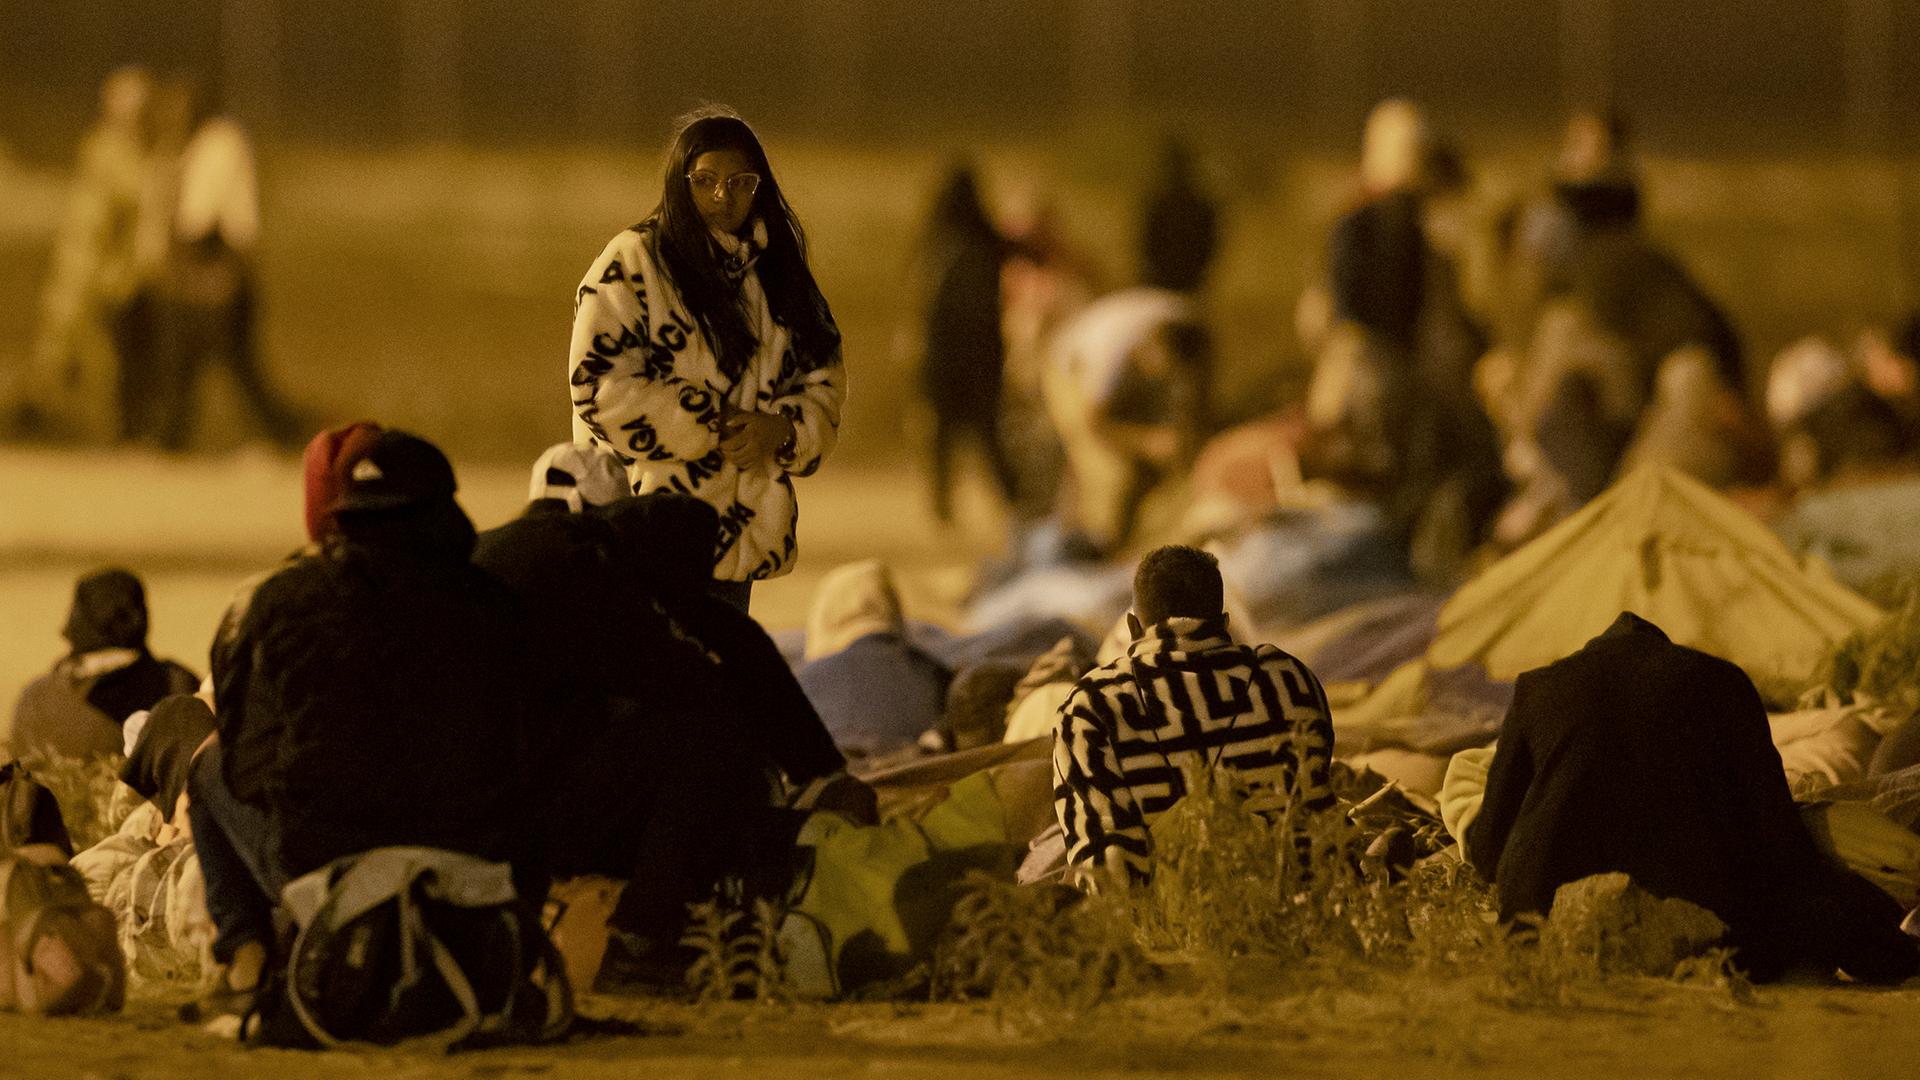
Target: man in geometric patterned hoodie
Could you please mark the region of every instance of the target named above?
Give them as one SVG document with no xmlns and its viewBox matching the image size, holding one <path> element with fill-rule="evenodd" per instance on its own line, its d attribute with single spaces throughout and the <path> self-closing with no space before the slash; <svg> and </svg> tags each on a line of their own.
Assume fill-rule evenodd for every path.
<svg viewBox="0 0 1920 1080">
<path fill-rule="evenodd" d="M 1229 636 L 1218 564 L 1212 555 L 1191 547 L 1167 546 L 1147 554 L 1137 570 L 1129 626 L 1134 638 L 1127 654 L 1086 674 L 1060 709 L 1054 749 L 1055 812 L 1064 833 L 1070 871 L 1102 875 L 1116 884 L 1146 880 L 1152 865 L 1151 822 L 1186 794 L 1185 770 L 1225 770 L 1250 794 L 1255 808 L 1278 807 L 1288 796 L 1304 755 L 1306 808 L 1321 809 L 1334 804 L 1328 777 L 1333 736 L 1330 713 L 1321 683 L 1303 663 L 1272 645 L 1239 645 Z"/>
</svg>

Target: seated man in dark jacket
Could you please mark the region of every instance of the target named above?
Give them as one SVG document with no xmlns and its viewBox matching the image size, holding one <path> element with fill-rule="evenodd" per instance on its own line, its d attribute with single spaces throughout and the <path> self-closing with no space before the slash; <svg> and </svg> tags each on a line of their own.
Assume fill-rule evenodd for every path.
<svg viewBox="0 0 1920 1080">
<path fill-rule="evenodd" d="M 93 572 L 78 580 L 70 613 L 63 631 L 71 650 L 50 672 L 27 686 L 16 705 L 9 745 L 16 755 L 47 754 L 83 759 L 122 752 L 122 725 L 130 714 L 149 708 L 166 695 L 192 691 L 199 677 L 178 663 L 153 657 L 147 646 L 148 612 L 142 582 L 131 572 L 116 568 Z"/>
<path fill-rule="evenodd" d="M 1899 906 L 1865 881 L 1828 863 L 1814 845 L 1791 799 L 1761 700 L 1747 676 L 1729 662 L 1672 643 L 1657 626 L 1624 612 L 1608 630 L 1568 658 L 1520 676 L 1490 771 L 1482 810 L 1466 831 L 1466 848 L 1475 867 L 1499 888 L 1502 917 L 1548 911 L 1558 886 L 1596 874 L 1622 871 L 1655 896 L 1684 899 L 1710 909 L 1728 924 L 1739 964 L 1755 979 L 1773 979 L 1794 963 L 1808 962 L 1867 981 L 1900 981 L 1920 971 L 1916 942 L 1899 932 Z"/>
<path fill-rule="evenodd" d="M 439 450 L 414 436 L 388 430 L 354 463 L 336 508 L 337 532 L 318 553 L 295 562 L 259 585 L 215 676 L 218 743 L 199 755 L 189 781 L 189 812 L 217 932 L 215 958 L 229 964 L 240 947 L 270 939 L 272 900 L 288 880 L 344 857 L 387 846 L 424 845 L 515 865 L 523 893 L 529 893 L 531 817 L 524 766 L 530 722 L 547 694 L 530 645 L 522 607 L 508 591 L 469 563 L 475 532 L 454 499 L 455 475 Z"/>
</svg>

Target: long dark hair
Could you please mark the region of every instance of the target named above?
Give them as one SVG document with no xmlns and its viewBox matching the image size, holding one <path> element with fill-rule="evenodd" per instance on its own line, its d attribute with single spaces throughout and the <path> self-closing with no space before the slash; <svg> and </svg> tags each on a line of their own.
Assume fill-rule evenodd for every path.
<svg viewBox="0 0 1920 1080">
<path fill-rule="evenodd" d="M 735 379 L 743 372 L 759 344 L 740 303 L 740 285 L 726 273 L 723 258 L 695 204 L 685 175 L 702 153 L 726 149 L 742 153 L 761 178 L 748 217 L 765 223 L 767 242 L 757 266 L 773 317 L 789 329 L 803 367 L 821 364 L 839 343 L 839 335 L 807 263 L 805 232 L 783 194 L 758 137 L 742 118 L 722 108 L 705 108 L 681 118 L 668 152 L 661 200 L 650 216 L 658 232 L 658 250 L 663 266 L 717 358 L 722 371 Z"/>
</svg>

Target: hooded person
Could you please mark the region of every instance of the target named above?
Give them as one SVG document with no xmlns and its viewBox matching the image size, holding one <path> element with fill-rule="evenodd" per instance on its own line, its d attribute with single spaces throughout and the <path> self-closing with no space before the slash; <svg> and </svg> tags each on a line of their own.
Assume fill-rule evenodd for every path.
<svg viewBox="0 0 1920 1080">
<path fill-rule="evenodd" d="M 808 620 L 805 661 L 795 675 L 841 751 L 856 757 L 877 757 L 912 746 L 924 733 L 939 726 L 952 672 L 908 638 L 898 595 L 887 566 L 875 559 L 840 566 L 825 576 L 816 592 Z"/>
<path fill-rule="evenodd" d="M 609 919 L 609 948 L 597 985 L 604 990 L 679 984 L 691 958 L 680 943 L 689 905 L 710 898 L 716 887 L 732 882 L 748 896 L 774 896 L 791 882 L 794 839 L 807 809 L 841 809 L 870 822 L 875 816 L 873 792 L 844 775 L 845 762 L 772 640 L 752 618 L 711 594 L 694 570 L 710 561 L 720 520 L 711 506 L 689 496 L 657 492 L 619 501 L 605 514 L 610 536 L 606 603 L 623 619 L 617 637 L 625 659 L 610 689 L 630 701 L 593 752 L 582 756 L 568 786 L 599 804 L 582 828 L 598 829 L 603 838 L 586 846 L 589 854 L 602 859 L 624 857 L 624 864 L 590 869 L 631 878 Z"/>
<path fill-rule="evenodd" d="M 541 667 L 560 676 L 530 762 L 543 803 L 542 845 L 556 874 L 566 877 L 593 872 L 622 877 L 631 871 L 630 847 L 649 802 L 639 777 L 653 750 L 641 733 L 670 711 L 653 688 L 675 685 L 673 666 L 690 660 L 662 617 L 645 602 L 627 602 L 618 585 L 625 578 L 611 562 L 614 531 L 601 511 L 628 496 L 624 471 L 617 458 L 599 445 L 565 443 L 548 448 L 533 464 L 527 507 L 519 517 L 478 535 L 473 563 L 513 591 L 525 608 Z M 622 634 L 580 633 L 581 626 L 623 625 Z"/>
<path fill-rule="evenodd" d="M 518 518 L 480 534 L 475 544 L 474 563 L 512 589 L 528 607 L 545 644 L 581 646 L 574 629 L 584 613 L 592 609 L 605 574 L 600 568 L 604 542 L 605 525 L 587 512 L 601 509 L 628 495 L 622 466 L 610 451 L 596 444 L 568 443 L 551 447 L 534 462 L 527 507 Z"/>
<path fill-rule="evenodd" d="M 1599 873 L 1624 872 L 1654 896 L 1686 900 L 1711 910 L 1727 924 L 1736 962 L 1755 980 L 1775 979 L 1796 964 L 1810 963 L 1869 982 L 1898 982 L 1920 971 L 1920 946 L 1899 931 L 1902 909 L 1867 882 L 1826 862 L 1792 802 L 1761 698 L 1746 675 L 1732 663 L 1674 643 L 1656 626 L 1627 611 L 1607 630 L 1571 656 L 1520 676 L 1487 776 L 1481 810 L 1461 829 L 1469 860 L 1499 890 L 1502 918 L 1547 912 L 1558 887 Z"/>
<path fill-rule="evenodd" d="M 642 697 L 694 690 L 702 697 L 718 693 L 752 730 L 752 738 L 770 762 L 796 789 L 839 772 L 846 763 L 771 637 L 749 615 L 713 598 L 687 570 L 710 557 L 720 525 L 718 514 L 699 500 L 667 491 L 621 500 L 607 512 L 616 569 L 610 593 L 619 609 L 652 619 L 705 666 L 690 668 L 679 658 L 649 665 L 636 656 L 627 687 Z"/>
<path fill-rule="evenodd" d="M 137 575 L 112 567 L 80 577 L 63 633 L 71 649 L 50 671 L 24 688 L 15 707 L 10 745 L 16 755 L 40 754 L 79 758 L 119 754 L 123 747 L 122 725 L 129 715 L 148 708 L 165 696 L 193 690 L 199 678 L 177 662 L 154 657 L 147 647 L 148 613 L 143 585 Z"/>
<path fill-rule="evenodd" d="M 530 870 L 526 748 L 550 675 L 538 666 L 523 608 L 505 588 L 470 564 L 475 532 L 456 500 L 454 471 L 439 450 L 416 436 L 392 430 L 381 432 L 348 470 L 333 512 L 337 531 L 317 553 L 288 565 L 259 586 L 239 623 L 232 647 L 216 656 L 217 744 L 202 751 L 189 776 L 189 815 L 206 877 L 208 905 L 216 926 L 215 960 L 229 964 L 243 945 L 263 946 L 272 939 L 272 900 L 289 880 L 347 856 L 390 845 L 435 848 L 514 865 L 523 900 L 538 902 L 537 873 Z"/>
</svg>

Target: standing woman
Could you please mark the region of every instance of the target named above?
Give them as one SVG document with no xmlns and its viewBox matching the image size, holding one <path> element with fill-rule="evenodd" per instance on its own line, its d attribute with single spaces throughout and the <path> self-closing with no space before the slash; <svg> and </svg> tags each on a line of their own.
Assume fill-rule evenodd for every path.
<svg viewBox="0 0 1920 1080">
<path fill-rule="evenodd" d="M 720 519 L 712 592 L 745 612 L 753 582 L 787 573 L 795 560 L 797 507 L 792 477 L 812 475 L 836 442 L 845 390 L 839 331 L 807 265 L 804 234 L 751 127 L 731 112 L 707 111 L 684 119 L 670 147 L 661 201 L 645 220 L 614 238 L 589 270 L 577 291 L 569 365 L 576 440 L 604 443 L 624 464 L 634 494 L 671 489 L 713 505 Z"/>
</svg>

